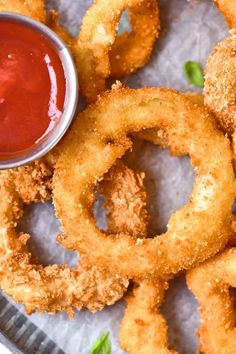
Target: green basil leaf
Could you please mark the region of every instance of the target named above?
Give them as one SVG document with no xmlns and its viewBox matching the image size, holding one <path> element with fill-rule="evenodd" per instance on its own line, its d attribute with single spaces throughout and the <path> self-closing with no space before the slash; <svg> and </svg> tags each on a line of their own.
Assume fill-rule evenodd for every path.
<svg viewBox="0 0 236 354">
<path fill-rule="evenodd" d="M 189 82 L 193 84 L 198 87 L 203 88 L 204 86 L 204 76 L 203 71 L 199 64 L 193 61 L 189 61 L 185 63 L 184 68 L 185 75 L 187 76 Z"/>
<path fill-rule="evenodd" d="M 99 339 L 95 342 L 91 350 L 90 354 L 110 354 L 111 352 L 111 342 L 109 338 L 109 332 L 105 332 L 107 333 L 103 333 Z"/>
</svg>

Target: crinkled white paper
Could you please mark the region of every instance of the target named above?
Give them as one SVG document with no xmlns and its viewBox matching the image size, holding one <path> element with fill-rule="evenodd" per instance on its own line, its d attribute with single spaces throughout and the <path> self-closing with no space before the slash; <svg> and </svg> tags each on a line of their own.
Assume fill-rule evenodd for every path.
<svg viewBox="0 0 236 354">
<path fill-rule="evenodd" d="M 224 38 L 227 32 L 225 21 L 210 0 L 193 1 L 179 0 L 159 0 L 162 26 L 162 36 L 157 41 L 152 59 L 146 67 L 134 75 L 124 80 L 125 84 L 132 87 L 153 86 L 166 86 L 184 91 L 196 89 L 188 83 L 183 74 L 183 64 L 188 60 L 195 60 L 204 66 L 212 48 L 218 41 Z M 147 176 L 147 185 L 149 193 L 151 218 L 150 227 L 150 234 L 162 233 L 171 213 L 182 205 L 187 202 L 194 180 L 194 174 L 188 158 L 172 158 L 167 150 L 162 150 L 157 147 L 147 143 L 138 141 L 133 154 L 128 159 L 132 166 L 146 172 Z M 30 318 L 36 325 L 42 329 L 68 354 L 82 353 L 88 354 L 92 344 L 102 332 L 109 330 L 112 343 L 112 353 L 119 354 L 125 353 L 119 348 L 118 337 L 120 321 L 123 315 L 124 305 L 122 301 L 101 312 L 94 315 L 85 310 L 75 314 L 74 320 L 69 320 L 65 314 L 59 314 L 55 316 L 33 314 Z M 172 281 L 163 308 L 163 312 L 169 324 L 170 344 L 181 354 L 192 354 L 196 352 L 197 342 L 195 335 L 198 325 L 197 304 L 192 295 L 185 286 L 184 275 Z M 24 230 L 31 232 L 33 253 L 37 255 L 43 264 L 66 263 L 72 266 L 76 264 L 76 253 L 69 253 L 54 241 L 60 226 L 54 216 L 53 206 L 49 203 L 45 205 L 37 205 L 27 209 L 25 218 L 23 222 Z M 48 9 L 53 7 L 59 10 L 61 21 L 74 36 L 78 34 L 83 14 L 91 1 L 79 0 L 47 0 Z"/>
</svg>

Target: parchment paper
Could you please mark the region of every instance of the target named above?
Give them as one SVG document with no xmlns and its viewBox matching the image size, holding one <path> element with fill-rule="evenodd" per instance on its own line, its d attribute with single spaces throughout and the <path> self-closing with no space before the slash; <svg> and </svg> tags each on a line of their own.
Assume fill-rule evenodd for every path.
<svg viewBox="0 0 236 354">
<path fill-rule="evenodd" d="M 136 74 L 124 80 L 126 84 L 132 87 L 153 86 L 167 86 L 184 91 L 197 89 L 188 83 L 183 74 L 183 64 L 188 60 L 195 60 L 204 66 L 211 49 L 217 42 L 225 37 L 227 30 L 225 22 L 210 0 L 193 1 L 179 0 L 159 0 L 162 26 L 162 36 L 157 41 L 152 59 L 148 65 Z M 168 150 L 162 150 L 157 147 L 147 143 L 138 141 L 135 145 L 134 153 L 127 157 L 128 163 L 137 169 L 146 171 L 147 177 L 147 186 L 149 193 L 149 206 L 151 215 L 150 234 L 160 233 L 164 231 L 171 213 L 186 202 L 191 192 L 194 179 L 194 175 L 188 157 L 180 158 L 170 157 Z M 119 326 L 124 310 L 124 305 L 122 301 L 94 315 L 85 310 L 75 314 L 74 320 L 69 320 L 65 314 L 59 314 L 55 316 L 34 314 L 29 318 L 42 329 L 68 354 L 82 353 L 87 354 L 92 344 L 103 331 L 109 331 L 112 343 L 112 353 L 120 354 L 124 353 L 119 347 L 118 340 Z M 169 334 L 171 346 L 181 354 L 195 354 L 198 343 L 195 334 L 198 324 L 197 304 L 192 294 L 186 289 L 184 275 L 172 281 L 162 310 L 169 324 Z M 43 264 L 64 263 L 75 265 L 77 258 L 76 254 L 65 251 L 60 245 L 56 244 L 55 239 L 59 229 L 59 222 L 55 219 L 52 205 L 48 203 L 44 205 L 34 205 L 26 210 L 22 226 L 24 230 L 31 233 L 32 237 L 31 244 L 33 252 Z M 91 1 L 73 0 L 47 0 L 48 9 L 52 7 L 59 9 L 61 21 L 74 36 L 79 30 L 82 16 Z M 96 216 L 104 214 L 96 210 Z M 22 306 L 18 306 L 23 311 Z M 123 26 L 127 25 L 124 21 Z"/>
</svg>

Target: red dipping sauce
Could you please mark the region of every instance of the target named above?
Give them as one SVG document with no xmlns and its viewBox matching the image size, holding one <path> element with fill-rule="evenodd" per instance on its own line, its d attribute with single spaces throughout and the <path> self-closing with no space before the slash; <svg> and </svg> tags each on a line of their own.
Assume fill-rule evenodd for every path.
<svg viewBox="0 0 236 354">
<path fill-rule="evenodd" d="M 44 35 L 38 32 L 29 25 L 8 20 L 1 20 L 0 23 L 0 158 L 6 158 L 10 156 L 16 156 L 24 150 L 28 150 L 44 140 L 48 136 L 60 119 L 62 115 L 64 106 L 66 90 L 66 81 L 63 66 L 57 52 Z"/>
</svg>

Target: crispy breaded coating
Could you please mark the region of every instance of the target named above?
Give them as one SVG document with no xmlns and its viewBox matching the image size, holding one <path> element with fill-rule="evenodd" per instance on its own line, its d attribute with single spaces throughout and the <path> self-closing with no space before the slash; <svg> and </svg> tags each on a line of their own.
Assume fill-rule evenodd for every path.
<svg viewBox="0 0 236 354">
<path fill-rule="evenodd" d="M 128 286 L 129 282 L 126 277 L 121 277 L 102 268 L 90 265 L 84 258 L 79 264 L 77 269 L 71 269 L 67 266 L 60 266 L 56 265 L 44 267 L 39 264 L 35 264 L 27 248 L 27 242 L 30 236 L 26 234 L 16 234 L 15 227 L 22 214 L 22 204 L 38 201 L 45 201 L 51 198 L 51 181 L 54 169 L 54 164 L 60 152 L 56 151 L 29 165 L 6 171 L 0 172 L 0 190 L 2 197 L 0 204 L 0 286 L 4 293 L 13 297 L 16 302 L 22 302 L 29 314 L 35 311 L 53 313 L 60 311 L 66 311 L 69 316 L 73 316 L 73 308 L 80 310 L 83 306 L 93 312 L 100 310 L 106 305 L 111 305 L 122 297 Z M 142 213 L 133 216 L 132 225 L 136 233 L 136 221 L 139 229 L 141 224 L 144 232 L 146 228 L 147 214 L 144 209 L 146 205 L 146 194 L 143 184 L 143 175 L 136 174 L 120 162 L 117 167 L 117 175 L 112 171 L 107 174 L 108 183 L 106 189 L 108 205 L 115 207 L 125 201 L 122 209 L 124 213 L 131 203 L 135 204 L 142 203 Z M 122 226 L 125 230 L 131 227 L 129 219 L 124 219 L 122 224 L 115 222 L 116 213 L 111 212 L 108 216 L 108 222 L 116 224 L 116 233 Z M 131 188 L 130 180 L 132 184 L 132 191 L 125 189 L 116 196 L 116 201 L 112 199 L 117 186 L 126 187 L 126 180 Z M 118 198 L 122 199 L 120 203 Z"/>
<path fill-rule="evenodd" d="M 206 70 L 204 90 L 204 102 L 208 109 L 213 112 L 220 124 L 227 133 L 232 134 L 234 133 L 236 126 L 236 94 L 235 89 L 236 81 L 235 77 L 236 73 L 236 34 L 230 36 L 221 42 L 213 49 L 212 53 L 208 59 Z"/>
<path fill-rule="evenodd" d="M 235 308 L 236 268 L 236 248 L 230 248 L 214 258 L 187 272 L 187 284 L 189 288 L 194 294 L 200 305 L 199 311 L 200 313 L 200 328 L 198 334 L 200 338 L 201 349 L 204 354 L 234 354 L 236 351 L 236 331 L 235 324 L 236 312 Z"/>
<path fill-rule="evenodd" d="M 66 311 L 70 317 L 73 315 L 73 308 L 80 310 L 83 306 L 93 312 L 100 310 L 106 305 L 111 305 L 122 297 L 128 286 L 129 282 L 127 278 L 123 278 L 100 267 L 92 266 L 85 260 L 79 263 L 77 269 L 70 269 L 67 265 L 61 266 L 55 265 L 43 267 L 42 265 L 33 263 L 31 255 L 27 249 L 27 242 L 30 236 L 26 234 L 17 234 L 15 228 L 22 213 L 22 203 L 15 188 L 14 175 L 11 170 L 1 172 L 0 177 L 0 191 L 1 195 L 0 208 L 0 287 L 5 294 L 9 295 L 17 302 L 22 302 L 28 314 L 37 310 L 40 312 L 45 311 L 49 313 L 55 313 L 59 311 Z"/>
<path fill-rule="evenodd" d="M 112 75 L 116 77 L 122 75 L 134 72 L 145 64 L 148 60 L 150 56 L 157 36 L 159 32 L 159 15 L 157 2 L 154 0 L 119 0 L 115 1 L 111 0 L 95 0 L 84 15 L 80 33 L 73 50 L 79 76 L 79 83 L 81 92 L 88 102 L 94 102 L 99 94 L 106 90 L 106 79 Z M 128 9 L 131 16 L 131 32 L 121 35 L 117 35 L 118 26 L 122 13 Z M 112 50 L 114 44 L 114 52 Z"/>
<path fill-rule="evenodd" d="M 16 168 L 11 170 L 12 175 L 14 179 L 14 182 L 16 190 L 23 202 L 27 204 L 34 202 L 44 202 L 51 199 L 52 185 L 52 180 L 53 170 L 51 166 L 47 163 L 46 159 L 42 158 L 27 165 Z"/>
<path fill-rule="evenodd" d="M 105 208 L 107 209 L 108 223 L 108 232 L 112 234 L 118 234 L 120 231 L 129 233 L 133 235 L 133 237 L 140 238 L 147 236 L 147 228 L 149 216 L 147 210 L 147 195 L 144 185 L 145 173 L 136 173 L 121 162 L 121 161 L 117 161 L 115 165 L 105 175 L 98 187 L 99 192 L 105 197 Z"/>
<path fill-rule="evenodd" d="M 168 287 L 168 283 L 160 280 L 143 280 L 134 288 L 132 292 L 125 298 L 127 305 L 120 329 L 120 339 L 121 347 L 130 354 L 173 354 L 177 352 L 168 349 L 168 337 L 166 321 L 160 312 L 160 307 L 164 298 L 164 294 Z"/>
<path fill-rule="evenodd" d="M 111 71 L 111 76 L 114 78 L 120 78 L 132 74 L 147 63 L 151 55 L 154 45 L 155 38 L 158 38 L 160 31 L 160 27 L 159 10 L 157 5 L 157 1 L 143 1 L 137 6 L 130 7 L 130 11 L 128 12 L 131 30 L 122 34 L 117 36 L 110 51 L 109 56 Z"/>
<path fill-rule="evenodd" d="M 141 131 L 134 135 L 136 136 L 140 139 L 142 139 L 150 142 L 154 144 L 160 145 L 164 148 L 168 148 L 168 135 L 167 131 L 159 129 L 154 129 L 150 128 L 152 129 L 146 129 Z M 183 94 L 186 98 L 190 99 L 193 103 L 201 107 L 204 105 L 204 97 L 201 93 L 192 92 L 188 91 L 190 92 L 184 92 Z M 173 151 L 172 154 L 173 156 Z"/>
</svg>

